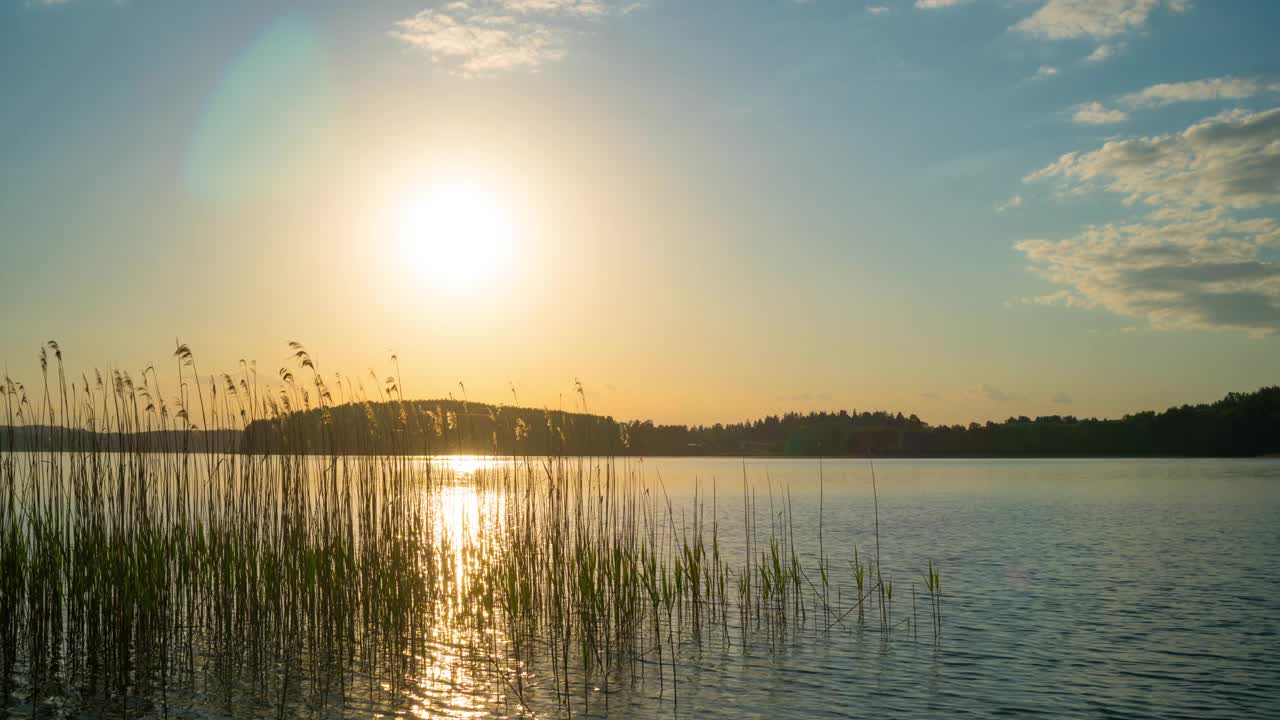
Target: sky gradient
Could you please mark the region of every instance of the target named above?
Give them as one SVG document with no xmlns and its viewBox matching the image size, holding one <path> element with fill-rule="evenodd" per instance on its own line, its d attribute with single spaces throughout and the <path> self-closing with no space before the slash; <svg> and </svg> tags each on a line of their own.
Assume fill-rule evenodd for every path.
<svg viewBox="0 0 1280 720">
<path fill-rule="evenodd" d="M 1214 398 L 1280 382 L 1280 55 L 1273 45 L 1280 4 L 1226 0 L 889 0 L 727 1 L 491 0 L 353 2 L 17 1 L 0 6 L 0 357 L 13 378 L 37 384 L 39 344 L 58 339 L 71 369 L 171 367 L 175 337 L 192 346 L 203 370 L 235 370 L 240 358 L 255 359 L 264 378 L 291 363 L 286 342 L 301 340 L 328 372 L 385 376 L 397 353 L 407 395 L 434 398 L 466 389 L 472 400 L 526 404 L 573 407 L 577 377 L 593 412 L 674 422 L 733 421 L 791 409 L 898 409 L 937 424 L 1054 413 L 1099 417 Z M 510 241 L 488 272 L 406 247 L 404 224 L 425 187 L 481 187 L 510 225 Z"/>
</svg>

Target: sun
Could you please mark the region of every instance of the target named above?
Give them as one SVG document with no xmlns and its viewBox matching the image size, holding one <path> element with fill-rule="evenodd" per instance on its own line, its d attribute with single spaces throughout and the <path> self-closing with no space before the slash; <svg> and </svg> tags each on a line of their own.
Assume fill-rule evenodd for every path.
<svg viewBox="0 0 1280 720">
<path fill-rule="evenodd" d="M 495 285 L 507 271 L 514 253 L 516 229 L 508 206 L 493 188 L 472 180 L 451 179 L 434 182 L 409 194 L 400 213 L 398 233 L 404 262 L 417 279 L 435 289 L 460 291 L 481 289 Z"/>
</svg>

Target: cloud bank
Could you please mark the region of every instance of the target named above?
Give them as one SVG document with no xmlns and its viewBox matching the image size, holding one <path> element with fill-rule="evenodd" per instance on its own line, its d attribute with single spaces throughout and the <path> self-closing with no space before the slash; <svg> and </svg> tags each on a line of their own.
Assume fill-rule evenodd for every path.
<svg viewBox="0 0 1280 720">
<path fill-rule="evenodd" d="M 1209 206 L 1236 209 L 1254 209 L 1280 202 L 1280 107 L 1260 112 L 1230 111 L 1192 125 L 1181 133 L 1107 142 L 1100 149 L 1083 153 L 1067 153 L 1048 166 L 1026 177 L 1029 182 L 1058 177 L 1077 190 L 1101 189 L 1126 195 L 1126 202 L 1191 207 Z"/>
<path fill-rule="evenodd" d="M 1054 41 L 1077 39 L 1090 39 L 1103 42 L 1087 57 L 1088 62 L 1099 63 L 1113 56 L 1123 45 L 1117 38 L 1144 27 L 1157 9 L 1163 7 L 1174 12 L 1186 12 L 1190 7 L 1188 0 L 1047 0 L 1033 14 L 1014 24 L 1010 30 L 1030 36 Z"/>
<path fill-rule="evenodd" d="M 1280 264 L 1266 260 L 1263 252 L 1280 248 L 1280 221 L 1265 212 L 1280 205 L 1280 107 L 1260 112 L 1232 111 L 1195 123 L 1180 133 L 1106 142 L 1099 150 L 1067 154 L 1025 178 L 1029 182 L 1056 180 L 1067 194 L 1101 192 L 1121 195 L 1126 203 L 1153 208 L 1138 222 L 1090 227 L 1066 240 L 1028 239 L 1015 245 L 1030 261 L 1034 270 L 1062 289 L 1031 301 L 1104 309 L 1120 315 L 1144 318 L 1156 329 L 1237 329 L 1258 336 L 1280 333 Z"/>
<path fill-rule="evenodd" d="M 1034 13 L 1014 25 L 1012 29 L 1029 35 L 1055 40 L 1081 38 L 1108 39 L 1141 27 L 1146 24 L 1154 10 L 1163 4 L 1177 11 L 1186 10 L 1185 3 L 1172 1 L 1163 3 L 1159 0 L 1049 0 Z"/>
<path fill-rule="evenodd" d="M 640 4 L 619 6 L 605 0 L 454 0 L 447 3 L 423 10 L 396 23 L 390 33 L 392 37 L 430 54 L 433 61 L 462 76 L 482 76 L 519 68 L 533 69 L 562 60 L 566 56 L 568 42 L 574 33 L 582 31 L 583 25 L 609 16 L 626 14 L 638 8 Z"/>
<path fill-rule="evenodd" d="M 1232 77 L 1221 77 L 1200 80 L 1152 85 L 1140 91 L 1120 96 L 1115 102 L 1131 110 L 1144 110 L 1155 109 L 1181 103 L 1244 100 L 1263 94 L 1280 92 L 1280 84 L 1265 85 L 1257 80 Z M 1129 119 L 1129 113 L 1124 110 L 1108 107 L 1099 101 L 1077 104 L 1073 118 L 1076 123 L 1097 125 L 1123 122 Z"/>
</svg>

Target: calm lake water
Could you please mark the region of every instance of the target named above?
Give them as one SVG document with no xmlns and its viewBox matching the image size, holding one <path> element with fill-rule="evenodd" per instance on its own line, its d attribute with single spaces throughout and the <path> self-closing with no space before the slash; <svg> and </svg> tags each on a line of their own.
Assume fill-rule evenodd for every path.
<svg viewBox="0 0 1280 720">
<path fill-rule="evenodd" d="M 895 613 L 909 613 L 909 585 L 923 589 L 923 567 L 929 558 L 941 565 L 944 584 L 944 631 L 937 645 L 923 628 L 917 641 L 901 632 L 885 643 L 878 631 L 845 627 L 801 634 L 781 643 L 762 640 L 712 651 L 702 648 L 681 659 L 676 715 L 684 717 L 931 717 L 954 716 L 1192 718 L 1280 717 L 1280 460 L 877 460 L 882 561 L 898 585 Z M 874 549 L 871 472 L 863 460 L 747 460 L 744 471 L 762 517 L 771 486 L 778 511 L 780 495 L 790 490 L 799 547 L 816 548 L 819 498 L 822 494 L 824 544 L 845 584 L 855 543 L 863 554 Z M 678 499 L 715 489 L 721 536 L 729 541 L 742 532 L 743 462 L 717 459 L 647 459 L 642 465 Z M 662 705 L 650 693 L 611 698 L 608 715 L 615 718 L 672 714 L 670 688 Z"/>
<path fill-rule="evenodd" d="M 881 566 L 895 589 L 889 634 L 877 620 L 830 622 L 811 603 L 807 621 L 788 625 L 784 634 L 740 626 L 741 616 L 729 612 L 726 632 L 674 640 L 675 663 L 648 653 L 608 684 L 565 666 L 575 694 L 573 717 L 793 718 L 1003 716 L 1169 718 L 1280 717 L 1280 460 L 881 460 L 875 462 Z M 820 542 L 831 562 L 833 604 L 848 608 L 856 595 L 851 563 L 856 548 L 863 563 L 876 554 L 872 464 L 865 460 L 753 460 L 653 458 L 610 461 L 615 472 L 670 498 L 670 535 L 686 536 L 701 504 L 704 534 L 714 522 L 725 559 L 740 567 L 748 543 L 743 498 L 753 501 L 757 549 L 768 538 L 771 518 L 789 514 L 792 540 L 812 578 Z M 253 687 L 213 691 L 202 668 L 187 691 L 175 685 L 165 700 L 170 717 L 445 717 L 528 716 L 507 676 L 493 677 L 493 653 L 501 654 L 499 636 L 461 633 L 442 617 L 407 680 L 355 669 L 336 694 L 289 701 L 283 709 Z M 493 460 L 434 459 L 445 480 L 431 497 L 440 537 L 464 546 L 508 501 L 480 488 Z M 525 704 L 541 717 L 565 717 L 553 672 L 534 661 L 518 663 Z M 923 586 L 929 561 L 941 568 L 944 593 L 941 636 L 935 639 Z M 74 700 L 41 701 L 51 717 L 80 715 Z M 122 715 L 161 717 L 155 700 L 140 699 Z M 29 717 L 33 709 L 22 693 L 8 709 L 12 716 Z M 473 572 L 483 556 L 470 557 L 459 573 Z M 534 638 L 534 656 L 545 656 L 542 638 Z"/>
</svg>

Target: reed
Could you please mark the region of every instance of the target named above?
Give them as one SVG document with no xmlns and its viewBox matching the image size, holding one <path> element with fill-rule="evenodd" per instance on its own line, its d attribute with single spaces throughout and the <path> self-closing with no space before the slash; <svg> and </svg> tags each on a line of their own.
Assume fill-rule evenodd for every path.
<svg viewBox="0 0 1280 720">
<path fill-rule="evenodd" d="M 571 714 L 649 682 L 679 703 L 680 662 L 689 652 L 748 643 L 758 634 L 777 640 L 804 632 L 863 625 L 866 604 L 881 614 L 880 633 L 891 635 L 892 580 L 882 580 L 876 495 L 876 560 L 864 565 L 853 547 L 854 593 L 834 597 L 820 503 L 816 567 L 803 565 L 789 493 L 770 492 L 767 536 L 758 537 L 756 499 L 743 470 L 743 546 L 740 556 L 726 552 L 717 495 L 697 488 L 691 503 L 679 505 L 645 475 L 642 461 L 567 456 L 430 459 L 399 454 L 306 454 L 254 450 L 234 433 L 263 418 L 283 437 L 296 433 L 294 413 L 317 408 L 326 419 L 324 441 L 331 449 L 344 429 L 331 421 L 335 403 L 364 404 L 370 419 L 381 418 L 360 384 L 338 375 L 327 381 L 304 346 L 290 345 L 297 368 L 280 370 L 277 387 L 263 387 L 252 363 L 242 362 L 237 375 L 200 376 L 190 347 L 176 346 L 177 394 L 167 397 L 154 370 L 68 380 L 55 342 L 42 349 L 43 386 L 34 405 L 24 386 L 6 377 L 0 391 L 7 431 L 0 441 L 0 691 L 4 707 L 51 715 L 58 703 L 111 716 L 171 715 L 186 707 L 203 704 L 225 714 L 291 715 L 296 707 L 345 709 L 352 700 L 408 709 L 466 691 L 518 709 L 521 714 Z M 393 440 L 409 427 L 432 428 L 440 449 L 458 444 L 467 424 L 445 412 L 409 410 L 397 371 L 377 387 L 376 402 L 399 402 L 400 412 L 369 427 Z M 931 562 L 926 579 L 936 642 L 941 626 L 941 575 Z M 18 429 L 50 440 L 25 453 L 14 445 Z M 508 433 L 529 432 L 522 421 L 509 423 Z"/>
</svg>

